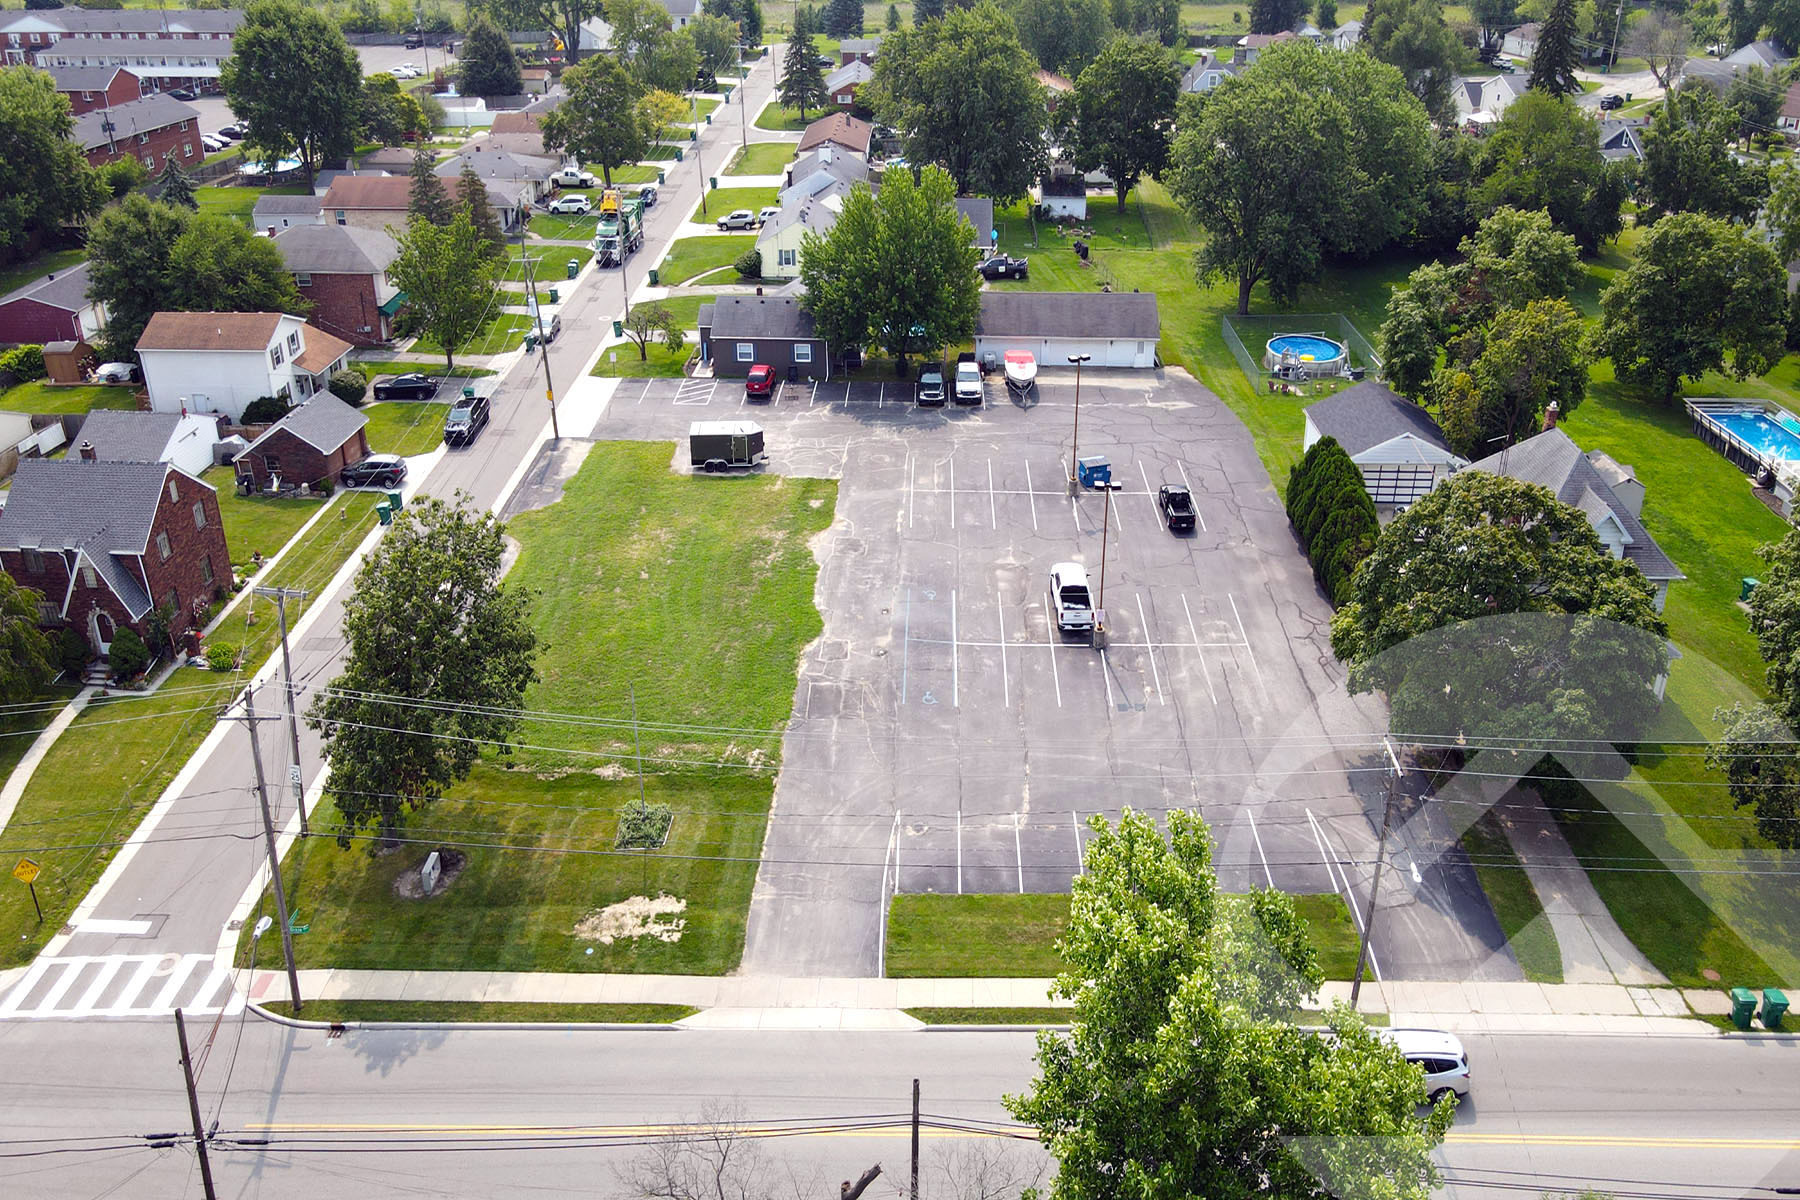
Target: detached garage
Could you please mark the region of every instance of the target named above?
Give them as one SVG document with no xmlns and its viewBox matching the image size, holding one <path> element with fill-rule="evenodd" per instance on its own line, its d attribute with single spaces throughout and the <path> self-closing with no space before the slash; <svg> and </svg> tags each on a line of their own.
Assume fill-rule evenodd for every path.
<svg viewBox="0 0 1800 1200">
<path fill-rule="evenodd" d="M 975 341 L 976 354 L 982 361 L 997 360 L 1008 350 L 1028 350 L 1042 367 L 1066 365 L 1069 355 L 1089 354 L 1091 367 L 1155 368 L 1160 321 L 1155 295 L 1144 293 L 1079 293 L 1000 291 L 987 290 L 981 294 Z"/>
</svg>

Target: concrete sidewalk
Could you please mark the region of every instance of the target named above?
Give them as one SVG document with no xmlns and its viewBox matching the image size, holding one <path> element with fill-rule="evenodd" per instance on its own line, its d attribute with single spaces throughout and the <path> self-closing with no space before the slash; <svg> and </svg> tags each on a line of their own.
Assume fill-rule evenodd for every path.
<svg viewBox="0 0 1800 1200">
<path fill-rule="evenodd" d="M 679 1024 L 692 1027 L 751 1029 L 901 1029 L 921 1026 L 903 1010 L 925 1008 L 1036 1008 L 1068 1006 L 1049 999 L 1049 979 L 899 979 L 344 970 L 324 969 L 298 972 L 305 999 L 584 1004 L 672 1004 L 703 1010 Z M 1554 1033 L 1717 1036 L 1713 1026 L 1695 1017 L 1729 1012 L 1729 1000 L 1723 991 L 1600 984 L 1544 984 L 1505 982 L 1391 982 L 1365 984 L 1359 1001 L 1362 1012 L 1388 1014 L 1391 1025 L 1438 1028 L 1460 1033 Z M 253 1004 L 283 1000 L 287 986 L 284 972 L 262 970 L 251 977 L 249 995 Z M 1332 980 L 1321 989 L 1320 1004 L 1349 1000 L 1350 983 Z"/>
</svg>

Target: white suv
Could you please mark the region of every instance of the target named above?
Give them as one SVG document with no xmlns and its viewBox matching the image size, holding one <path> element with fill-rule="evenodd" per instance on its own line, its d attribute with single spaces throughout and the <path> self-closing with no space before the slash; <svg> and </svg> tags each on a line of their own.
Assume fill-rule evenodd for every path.
<svg viewBox="0 0 1800 1200">
<path fill-rule="evenodd" d="M 548 211 L 557 214 L 586 214 L 591 211 L 592 205 L 589 197 L 585 195 L 574 194 L 559 196 L 548 205 Z"/>
<path fill-rule="evenodd" d="M 1467 1096 L 1470 1084 L 1470 1073 L 1466 1053 L 1459 1039 L 1446 1032 L 1422 1029 L 1399 1028 L 1374 1031 L 1397 1047 L 1408 1060 L 1423 1071 L 1427 1097 L 1433 1102 L 1448 1094 Z"/>
</svg>

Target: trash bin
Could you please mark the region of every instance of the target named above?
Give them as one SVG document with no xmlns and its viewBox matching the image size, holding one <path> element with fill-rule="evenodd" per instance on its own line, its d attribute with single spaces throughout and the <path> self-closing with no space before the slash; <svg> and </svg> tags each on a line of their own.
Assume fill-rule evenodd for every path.
<svg viewBox="0 0 1800 1200">
<path fill-rule="evenodd" d="M 559 292 L 557 288 L 553 286 L 548 289 L 548 299 L 550 304 L 554 305 L 560 302 Z"/>
<path fill-rule="evenodd" d="M 567 277 L 570 281 L 576 279 L 580 269 L 580 259 L 570 258 L 566 264 Z"/>
<path fill-rule="evenodd" d="M 712 122 L 712 113 L 705 114 L 705 123 L 709 126 Z"/>
<path fill-rule="evenodd" d="M 1757 1007 L 1757 998 L 1755 993 L 1748 988 L 1736 987 L 1730 993 L 1732 1003 L 1731 1012 L 1731 1019 L 1739 1029 L 1748 1030 Z"/>
<path fill-rule="evenodd" d="M 623 336 L 622 320 L 615 319 L 612 323 L 614 337 L 619 337 Z"/>
<path fill-rule="evenodd" d="M 391 525 L 393 517 L 393 511 L 385 500 L 377 504 L 375 509 L 380 525 L 384 526 Z"/>
<path fill-rule="evenodd" d="M 690 128 L 689 133 L 690 141 L 697 141 L 698 131 Z"/>
<path fill-rule="evenodd" d="M 709 188 L 715 191 L 718 187 L 718 180 L 716 176 L 714 177 L 709 177 Z"/>
<path fill-rule="evenodd" d="M 657 182 L 659 186 L 666 183 L 666 172 L 661 169 L 658 169 L 657 174 Z"/>
<path fill-rule="evenodd" d="M 1782 1019 L 1788 1009 L 1788 1001 L 1783 992 L 1776 988 L 1765 988 L 1762 993 L 1762 1004 L 1760 1018 L 1765 1028 L 1775 1030 L 1781 1027 Z"/>
<path fill-rule="evenodd" d="M 1110 462 L 1103 456 L 1083 456 L 1078 459 L 1078 478 L 1081 485 L 1090 488 L 1110 482 Z"/>
<path fill-rule="evenodd" d="M 526 333 L 524 340 L 524 349 L 529 352 L 535 349 L 537 342 L 537 335 L 534 333 Z"/>
<path fill-rule="evenodd" d="M 473 385 L 464 385 L 460 392 L 464 398 L 471 399 L 475 397 L 475 389 Z"/>
<path fill-rule="evenodd" d="M 683 161 L 683 150 L 679 147 L 675 147 L 674 159 L 677 163 Z M 659 180 L 660 178 L 660 171 L 659 173 Z"/>
<path fill-rule="evenodd" d="M 651 286 L 659 286 L 659 269 L 653 268 L 648 271 L 648 284 Z"/>
<path fill-rule="evenodd" d="M 404 507 L 403 494 L 397 491 L 387 492 L 387 502 L 392 512 L 397 513 Z"/>
<path fill-rule="evenodd" d="M 1760 581 L 1753 577 L 1743 577 L 1741 581 L 1740 596 L 1740 602 L 1747 602 Z"/>
</svg>

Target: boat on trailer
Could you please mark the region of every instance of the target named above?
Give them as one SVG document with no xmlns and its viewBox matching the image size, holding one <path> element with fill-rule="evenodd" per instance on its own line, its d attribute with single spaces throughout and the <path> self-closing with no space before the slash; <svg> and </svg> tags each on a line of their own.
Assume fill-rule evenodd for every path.
<svg viewBox="0 0 1800 1200">
<path fill-rule="evenodd" d="M 1004 355 L 1004 370 L 1008 386 L 1021 391 L 1027 390 L 1033 385 L 1037 372 L 1037 365 L 1031 352 L 1022 350 L 1007 350 Z"/>
</svg>

